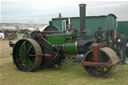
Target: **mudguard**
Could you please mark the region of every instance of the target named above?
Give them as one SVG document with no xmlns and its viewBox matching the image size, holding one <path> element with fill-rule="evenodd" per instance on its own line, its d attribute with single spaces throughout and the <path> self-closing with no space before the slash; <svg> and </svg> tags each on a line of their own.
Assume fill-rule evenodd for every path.
<svg viewBox="0 0 128 85">
<path fill-rule="evenodd" d="M 87 40 L 83 39 L 79 39 L 81 40 L 78 40 L 77 45 L 77 49 L 79 54 L 84 53 L 86 53 L 88 50 L 90 45 L 94 42 L 96 41 L 93 39 Z"/>
</svg>

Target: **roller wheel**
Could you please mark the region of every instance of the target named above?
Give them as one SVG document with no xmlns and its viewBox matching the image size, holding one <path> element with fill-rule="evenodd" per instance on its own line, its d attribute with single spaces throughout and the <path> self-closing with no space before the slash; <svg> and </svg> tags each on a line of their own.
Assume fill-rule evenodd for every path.
<svg viewBox="0 0 128 85">
<path fill-rule="evenodd" d="M 108 76 L 111 72 L 112 71 L 115 69 L 116 65 L 115 63 L 114 65 L 104 66 L 83 66 L 85 70 L 86 70 L 89 75 L 96 77 L 104 77 Z M 105 48 L 101 48 L 99 51 L 99 55 L 98 62 L 103 63 L 109 63 L 114 62 L 117 58 L 117 56 L 113 50 L 107 47 L 103 47 Z M 85 57 L 83 61 L 85 61 L 94 62 L 93 53 L 93 51 L 92 50 L 88 51 L 85 55 Z"/>
<path fill-rule="evenodd" d="M 13 59 L 16 66 L 19 70 L 27 72 L 35 70 L 36 68 L 40 66 L 42 58 L 40 55 L 42 54 L 42 51 L 40 46 L 35 40 L 31 39 L 22 39 L 18 41 L 15 45 L 13 51 Z"/>
</svg>

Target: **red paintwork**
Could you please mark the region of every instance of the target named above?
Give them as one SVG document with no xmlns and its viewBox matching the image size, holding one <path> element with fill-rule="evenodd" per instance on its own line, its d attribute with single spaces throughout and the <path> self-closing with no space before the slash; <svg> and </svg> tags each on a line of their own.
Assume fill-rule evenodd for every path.
<svg viewBox="0 0 128 85">
<path fill-rule="evenodd" d="M 83 61 L 81 65 L 84 66 L 105 66 L 112 65 L 112 63 L 102 63 L 94 62 L 90 62 L 84 61 L 84 63 Z"/>
<path fill-rule="evenodd" d="M 100 44 L 96 43 L 94 44 L 93 45 L 93 51 L 94 61 L 97 62 L 98 62 L 98 56 L 99 52 L 98 45 Z"/>
<path fill-rule="evenodd" d="M 97 43 L 93 44 L 93 51 L 94 61 L 97 62 L 98 62 L 99 49 L 99 48 L 107 46 L 108 45 L 104 42 L 100 43 Z"/>
<path fill-rule="evenodd" d="M 44 38 L 43 37 L 41 33 L 39 35 L 40 39 Z"/>
<path fill-rule="evenodd" d="M 53 56 L 50 54 L 43 54 L 43 56 Z"/>
</svg>

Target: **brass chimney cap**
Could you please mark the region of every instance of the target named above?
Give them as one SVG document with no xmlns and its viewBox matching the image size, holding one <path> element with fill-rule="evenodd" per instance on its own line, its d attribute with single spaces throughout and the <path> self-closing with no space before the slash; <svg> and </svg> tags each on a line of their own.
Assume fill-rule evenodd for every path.
<svg viewBox="0 0 128 85">
<path fill-rule="evenodd" d="M 79 4 L 80 7 L 85 7 L 87 5 L 85 4 Z"/>
</svg>

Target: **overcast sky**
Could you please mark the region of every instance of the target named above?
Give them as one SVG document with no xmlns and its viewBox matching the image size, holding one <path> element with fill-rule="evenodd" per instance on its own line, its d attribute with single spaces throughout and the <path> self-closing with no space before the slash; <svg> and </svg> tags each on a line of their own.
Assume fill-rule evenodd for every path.
<svg viewBox="0 0 128 85">
<path fill-rule="evenodd" d="M 0 19 L 1 19 L 0 23 L 42 23 L 47 24 L 50 19 L 53 18 L 58 17 L 58 13 L 62 13 L 62 16 L 65 17 L 78 17 L 79 15 L 79 6 L 77 6 L 81 3 L 86 3 L 87 5 L 87 16 L 92 16 L 107 15 L 111 13 L 116 15 L 117 16 L 117 20 L 124 21 L 128 20 L 128 0 L 103 0 L 99 1 L 93 0 L 1 0 L 0 4 L 1 10 L 0 8 L 1 15 Z"/>
</svg>

